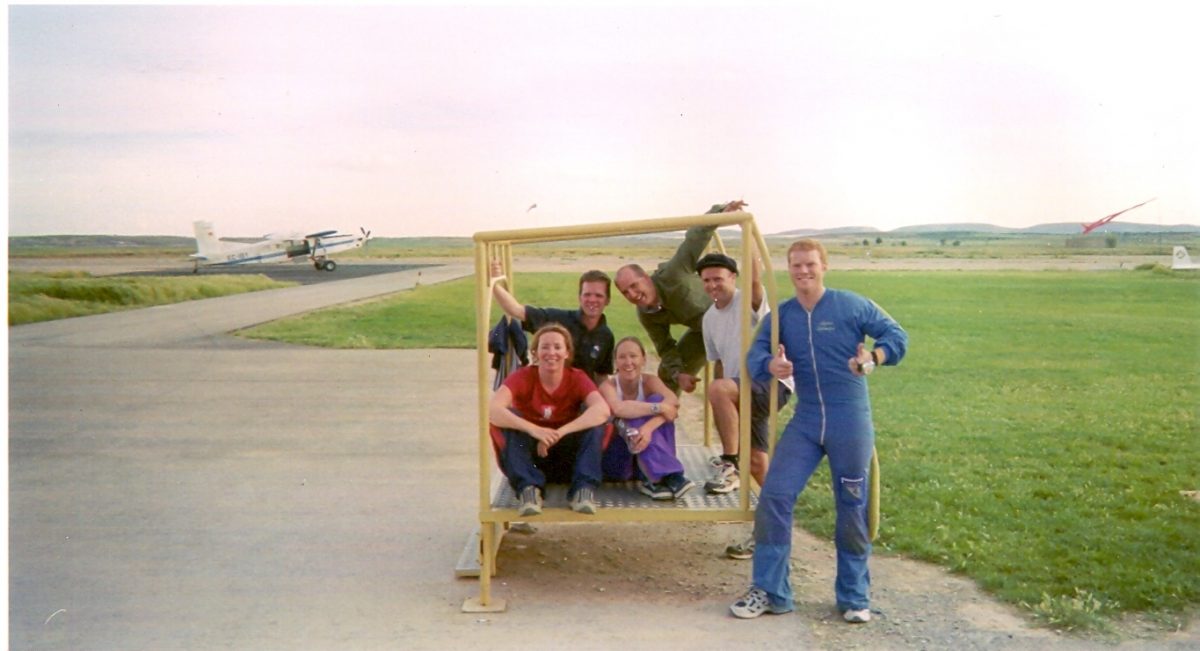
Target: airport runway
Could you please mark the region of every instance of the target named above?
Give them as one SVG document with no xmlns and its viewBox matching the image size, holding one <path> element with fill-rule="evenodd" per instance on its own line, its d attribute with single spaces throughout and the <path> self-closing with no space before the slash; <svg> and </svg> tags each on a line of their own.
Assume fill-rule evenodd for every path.
<svg viewBox="0 0 1200 651">
<path fill-rule="evenodd" d="M 448 580 L 475 517 L 477 450 L 474 409 L 460 403 L 475 392 L 473 351 L 339 351 L 235 340 L 224 332 L 320 306 L 411 288 L 418 277 L 414 269 L 396 273 L 9 328 L 10 644 L 13 649 L 264 649 L 395 648 L 409 622 L 433 622 L 473 593 L 475 584 Z M 469 266 L 421 268 L 423 284 L 471 273 Z"/>
<path fill-rule="evenodd" d="M 295 282 L 306 285 L 357 278 L 433 266 L 425 264 L 378 263 L 350 261 L 338 261 L 337 269 L 332 272 L 314 269 L 312 265 L 307 263 L 242 265 L 226 267 L 209 267 L 196 270 L 189 266 L 185 268 L 177 265 L 171 268 L 124 273 L 118 275 L 137 276 L 172 276 L 213 275 L 221 274 L 240 275 L 261 274 L 278 281 Z"/>
</svg>

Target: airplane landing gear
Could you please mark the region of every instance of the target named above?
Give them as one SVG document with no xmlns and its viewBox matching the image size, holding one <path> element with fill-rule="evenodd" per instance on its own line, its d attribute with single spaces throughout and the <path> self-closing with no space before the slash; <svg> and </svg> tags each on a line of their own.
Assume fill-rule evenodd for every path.
<svg viewBox="0 0 1200 651">
<path fill-rule="evenodd" d="M 319 259 L 315 259 L 313 263 L 316 270 L 324 270 L 330 272 L 334 271 L 338 265 L 332 259 L 320 258 Z"/>
</svg>

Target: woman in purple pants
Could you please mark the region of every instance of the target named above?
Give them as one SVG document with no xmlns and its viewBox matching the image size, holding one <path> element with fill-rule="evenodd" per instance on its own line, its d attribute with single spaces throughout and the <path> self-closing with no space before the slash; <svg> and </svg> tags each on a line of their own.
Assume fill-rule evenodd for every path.
<svg viewBox="0 0 1200 651">
<path fill-rule="evenodd" d="M 604 455 L 605 477 L 612 479 L 634 479 L 634 462 L 640 474 L 639 490 L 654 499 L 663 500 L 679 499 L 695 485 L 683 475 L 683 466 L 676 455 L 674 421 L 678 413 L 679 403 L 677 396 L 656 375 L 644 373 L 645 351 L 638 337 L 626 337 L 617 343 L 615 350 L 615 375 L 602 383 L 599 389 L 615 416 L 614 426 L 622 441 L 612 441 Z"/>
</svg>

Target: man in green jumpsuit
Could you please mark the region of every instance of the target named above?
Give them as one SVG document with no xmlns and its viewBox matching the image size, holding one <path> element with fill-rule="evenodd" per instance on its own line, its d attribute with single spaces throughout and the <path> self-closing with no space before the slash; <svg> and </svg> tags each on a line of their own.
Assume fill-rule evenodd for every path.
<svg viewBox="0 0 1200 651">
<path fill-rule="evenodd" d="M 683 241 L 672 258 L 659 265 L 650 275 L 638 264 L 630 264 L 620 267 L 615 276 L 615 287 L 628 301 L 636 306 L 639 320 L 654 344 L 660 360 L 657 374 L 676 394 L 681 390 L 689 392 L 695 390 L 698 374 L 707 358 L 702 333 L 702 317 L 712 303 L 696 272 L 696 262 L 704 253 L 715 231 L 715 225 L 689 228 Z M 739 200 L 712 206 L 706 214 L 737 211 L 747 204 Z M 673 324 L 683 325 L 688 329 L 677 341 L 669 330 Z"/>
</svg>

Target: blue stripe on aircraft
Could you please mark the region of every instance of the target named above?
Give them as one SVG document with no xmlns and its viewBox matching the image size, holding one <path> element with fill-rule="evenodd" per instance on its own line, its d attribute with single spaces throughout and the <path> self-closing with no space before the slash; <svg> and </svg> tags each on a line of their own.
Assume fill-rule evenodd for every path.
<svg viewBox="0 0 1200 651">
<path fill-rule="evenodd" d="M 242 264 L 261 262 L 269 259 L 287 255 L 286 251 L 285 251 L 235 260 L 231 260 L 212 264 L 211 266 L 230 266 Z"/>
</svg>

